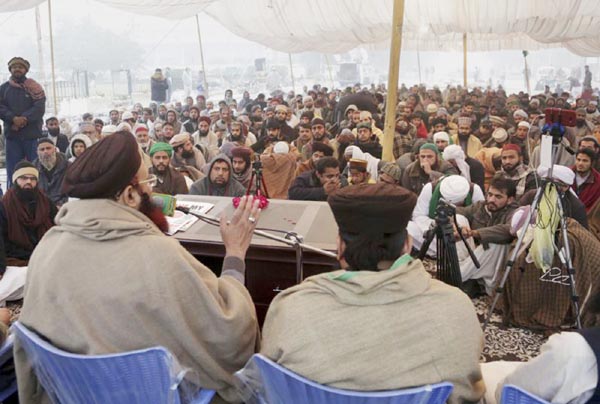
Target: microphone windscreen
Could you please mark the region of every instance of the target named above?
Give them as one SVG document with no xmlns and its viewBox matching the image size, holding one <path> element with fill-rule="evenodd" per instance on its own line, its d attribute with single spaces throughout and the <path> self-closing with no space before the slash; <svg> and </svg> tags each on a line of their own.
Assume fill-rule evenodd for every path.
<svg viewBox="0 0 600 404">
<path fill-rule="evenodd" d="M 176 198 L 170 195 L 156 193 L 152 193 L 151 198 L 154 205 L 162 209 L 163 213 L 168 216 L 173 216 L 176 206 Z"/>
</svg>

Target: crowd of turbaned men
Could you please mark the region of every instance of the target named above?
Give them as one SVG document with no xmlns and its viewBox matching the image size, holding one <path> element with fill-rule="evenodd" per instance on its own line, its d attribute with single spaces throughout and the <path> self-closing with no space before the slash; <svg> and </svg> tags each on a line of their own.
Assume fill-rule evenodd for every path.
<svg viewBox="0 0 600 404">
<path fill-rule="evenodd" d="M 248 398 L 238 391 L 234 376 L 256 352 L 307 378 L 327 386 L 360 391 L 389 390 L 447 381 L 453 384 L 450 403 L 496 401 L 504 384 L 515 384 L 548 401 L 582 403 L 598 397 L 598 356 L 600 352 L 600 302 L 599 277 L 600 116 L 597 91 L 591 87 L 591 74 L 586 67 L 583 95 L 575 99 L 567 92 L 505 94 L 504 89 L 400 86 L 394 116 L 384 116 L 387 93 L 384 86 L 331 89 L 317 85 L 297 93 L 252 96 L 246 91 L 238 101 L 228 89 L 220 101 L 188 97 L 182 102 L 167 102 L 168 82 L 159 68 L 151 78 L 152 102 L 146 107 L 138 103 L 128 110 L 112 109 L 106 121 L 86 112 L 77 126 L 45 113 L 46 95 L 41 85 L 27 76 L 31 64 L 16 56 L 7 63 L 11 76 L 0 88 L 0 117 L 3 123 L 8 183 L 0 204 L 0 301 L 24 299 L 19 321 L 57 347 L 80 355 L 122 352 L 159 345 L 167 348 L 190 373 L 185 382 L 217 391 L 216 401 L 239 402 Z M 261 331 L 250 295 L 244 285 L 246 251 L 261 213 L 256 191 L 269 198 L 327 202 L 339 228 L 337 249 L 340 270 L 314 276 L 278 294 L 271 304 Z M 226 253 L 219 277 L 189 254 L 177 241 L 163 233 L 169 228 L 161 209 L 153 204 L 152 194 L 241 197 L 240 206 L 219 225 Z M 501 308 L 507 323 L 552 333 L 539 355 L 528 362 L 506 364 L 480 363 L 484 336 L 470 297 L 492 295 L 520 232 L 527 232 Z M 459 228 L 481 265 L 476 267 L 463 242 L 456 244 L 463 289 L 435 280 L 416 256 L 442 202 L 455 206 Z M 552 243 L 560 243 L 558 224 L 562 215 L 567 222 L 583 328 L 575 331 L 569 283 L 539 281 L 545 271 L 556 266 Z M 542 140 L 547 108 L 569 109 L 576 118 L 565 131 L 552 168 L 543 165 Z M 14 353 L 21 402 L 40 402 L 48 397 L 23 346 L 17 338 Z M 551 180 L 535 213 L 551 223 L 543 228 L 524 222 L 538 189 L 543 181 Z M 392 158 L 383 159 L 384 122 L 394 119 Z M 9 334 L 10 312 L 0 308 L 1 335 Z M 255 181 L 255 163 L 260 161 L 263 183 Z M 436 259 L 435 239 L 425 254 Z M 564 211 L 556 209 L 559 198 Z"/>
</svg>

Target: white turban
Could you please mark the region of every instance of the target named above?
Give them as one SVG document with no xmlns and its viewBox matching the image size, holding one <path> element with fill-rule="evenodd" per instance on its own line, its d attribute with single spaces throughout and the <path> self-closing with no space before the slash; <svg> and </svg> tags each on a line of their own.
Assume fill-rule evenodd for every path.
<svg viewBox="0 0 600 404">
<path fill-rule="evenodd" d="M 519 116 L 524 118 L 525 119 L 529 118 L 528 117 L 528 114 L 523 110 L 522 109 L 518 109 L 513 113 L 513 117 L 515 117 Z"/>
<path fill-rule="evenodd" d="M 561 182 L 567 185 L 572 185 L 575 179 L 575 174 L 573 170 L 568 167 L 560 165 L 554 164 L 552 172 L 552 178 Z M 549 171 L 548 167 L 543 166 L 539 166 L 537 170 L 538 175 L 543 178 L 548 177 Z"/>
<path fill-rule="evenodd" d="M 132 133 L 132 130 L 131 125 L 130 125 L 126 122 L 122 122 L 116 127 L 116 131 L 126 131 Z"/>
<path fill-rule="evenodd" d="M 444 149 L 443 154 L 443 160 L 448 161 L 453 160 L 456 164 L 459 169 L 461 176 L 470 182 L 470 168 L 466 161 L 465 153 L 461 147 L 457 145 L 449 145 Z"/>
<path fill-rule="evenodd" d="M 440 187 L 440 191 L 443 198 L 447 201 L 454 204 L 462 203 L 467 196 L 470 190 L 470 183 L 464 177 L 457 175 L 452 175 L 443 179 Z"/>
<path fill-rule="evenodd" d="M 529 122 L 525 121 L 521 121 L 520 123 L 519 121 L 518 127 L 525 127 L 529 130 L 531 128 L 531 124 L 530 126 Z"/>
<path fill-rule="evenodd" d="M 441 132 L 436 132 L 433 136 L 433 141 L 435 142 L 439 140 L 443 140 L 444 141 L 449 142 L 449 137 L 448 133 L 444 131 L 439 131 Z"/>
<path fill-rule="evenodd" d="M 352 145 L 346 148 L 344 152 L 344 155 L 349 156 L 351 156 L 351 158 L 362 159 L 364 160 L 364 154 L 360 148 L 356 146 Z"/>
<path fill-rule="evenodd" d="M 492 134 L 492 138 L 498 143 L 502 143 L 506 141 L 508 137 L 508 133 L 507 132 L 504 128 L 499 127 L 497 128 L 496 128 Z"/>
<path fill-rule="evenodd" d="M 109 135 L 117 131 L 117 126 L 113 125 L 107 125 L 103 126 L 101 134 L 104 136 Z"/>
<path fill-rule="evenodd" d="M 280 141 L 275 144 L 273 149 L 274 153 L 279 154 L 287 154 L 289 151 L 289 146 L 286 142 Z"/>
<path fill-rule="evenodd" d="M 303 99 L 303 103 L 313 101 L 313 98 L 310 96 L 304 96 Z"/>
</svg>

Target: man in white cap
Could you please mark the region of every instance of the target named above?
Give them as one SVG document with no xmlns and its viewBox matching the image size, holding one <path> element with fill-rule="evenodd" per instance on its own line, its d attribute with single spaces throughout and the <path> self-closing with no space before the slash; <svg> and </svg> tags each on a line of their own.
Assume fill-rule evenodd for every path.
<svg viewBox="0 0 600 404">
<path fill-rule="evenodd" d="M 484 187 L 484 169 L 482 163 L 475 159 L 470 157 L 466 157 L 463 150 L 457 145 L 449 145 L 444 150 L 442 155 L 444 160 L 457 168 L 461 176 L 465 177 L 469 181 L 479 186 L 483 191 Z"/>
<path fill-rule="evenodd" d="M 588 218 L 586 214 L 586 208 L 583 202 L 577 196 L 575 192 L 571 187 L 575 182 L 576 173 L 570 168 L 562 165 L 554 164 L 552 172 L 552 178 L 557 186 L 557 189 L 561 198 L 565 217 L 569 217 L 579 222 L 583 227 L 588 228 Z M 536 189 L 532 189 L 525 193 L 518 201 L 520 206 L 530 205 L 535 197 Z M 537 175 L 541 178 L 548 177 L 549 172 L 548 168 L 544 166 L 540 166 L 537 170 Z"/>
<path fill-rule="evenodd" d="M 278 141 L 272 148 L 268 148 L 260 157 L 263 167 L 263 178 L 270 198 L 279 199 L 288 199 L 288 191 L 293 182 L 296 177 L 296 170 L 298 153 L 290 148 L 289 144 L 283 141 Z"/>
<path fill-rule="evenodd" d="M 306 112 L 311 112 L 313 113 L 313 117 L 317 117 L 322 119 L 322 113 L 321 109 L 314 106 L 314 102 L 313 98 L 309 95 L 308 95 L 303 98 L 303 109 L 298 112 L 299 116 L 300 115 Z"/>
<path fill-rule="evenodd" d="M 519 145 L 523 153 L 523 158 L 524 164 L 529 165 L 530 156 L 532 155 L 536 145 L 537 145 L 537 141 L 533 137 L 531 133 L 532 127 L 530 123 L 523 120 L 518 123 L 516 129 L 511 136 L 510 129 L 509 132 L 509 143 Z"/>
<path fill-rule="evenodd" d="M 458 117 L 458 133 L 452 137 L 453 143 L 459 145 L 464 150 L 466 155 L 470 157 L 474 157 L 477 153 L 477 152 L 483 148 L 481 141 L 475 136 L 471 134 L 471 130 L 472 122 L 471 118 L 467 117 Z"/>
<path fill-rule="evenodd" d="M 441 154 L 444 150 L 449 144 L 450 138 L 447 132 L 443 131 L 439 132 L 438 132 L 433 135 L 433 141 L 434 143 L 437 147 Z"/>
<path fill-rule="evenodd" d="M 133 115 L 130 111 L 124 111 L 121 118 L 121 122 L 125 122 L 128 123 L 131 128 L 135 127 L 136 121 Z"/>
<path fill-rule="evenodd" d="M 597 101 L 593 100 L 591 100 L 586 107 L 586 119 L 591 122 L 595 120 L 599 117 L 600 117 L 600 112 L 599 112 L 597 107 L 598 105 Z"/>
<path fill-rule="evenodd" d="M 424 239 L 424 233 L 435 223 L 436 211 L 441 198 L 457 206 L 461 205 L 470 206 L 472 203 L 484 200 L 484 196 L 482 191 L 479 186 L 472 184 L 464 177 L 457 175 L 449 175 L 451 176 L 442 177 L 439 181 L 427 183 L 423 188 L 419 195 L 416 206 L 413 212 L 412 219 L 408 225 L 407 230 L 413 239 L 413 244 L 416 249 L 420 249 Z M 457 243 L 457 248 L 459 259 L 464 259 L 469 256 L 466 249 L 461 243 Z M 430 245 L 427 254 L 436 257 L 436 240 L 434 239 Z M 458 215 L 457 219 L 460 226 L 468 226 L 468 220 L 462 216 Z"/>
</svg>

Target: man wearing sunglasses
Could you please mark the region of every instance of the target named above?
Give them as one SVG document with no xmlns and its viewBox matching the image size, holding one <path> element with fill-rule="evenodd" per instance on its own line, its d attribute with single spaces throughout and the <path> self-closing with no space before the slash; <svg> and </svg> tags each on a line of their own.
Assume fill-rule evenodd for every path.
<svg viewBox="0 0 600 404">
<path fill-rule="evenodd" d="M 64 190 L 70 197 L 80 198 L 63 206 L 56 219 L 57 226 L 50 230 L 38 245 L 30 261 L 27 288 L 19 321 L 64 350 L 79 354 L 107 354 L 163 346 L 175 356 L 183 369 L 188 369 L 186 381 L 218 392 L 226 401 L 236 401 L 233 373 L 244 365 L 255 351 L 259 340 L 259 331 L 254 305 L 244 285 L 245 255 L 260 214 L 257 200 L 244 198 L 230 219 L 221 218 L 221 235 L 226 252 L 220 276 L 194 258 L 176 240 L 163 234 L 165 222 L 161 209 L 152 204 L 149 174 L 134 136 L 121 130 L 101 140 L 73 163 L 65 175 Z M 47 396 L 39 384 L 21 345 L 16 343 L 15 359 L 19 382 L 19 397 L 22 402 L 46 402 Z"/>
</svg>

